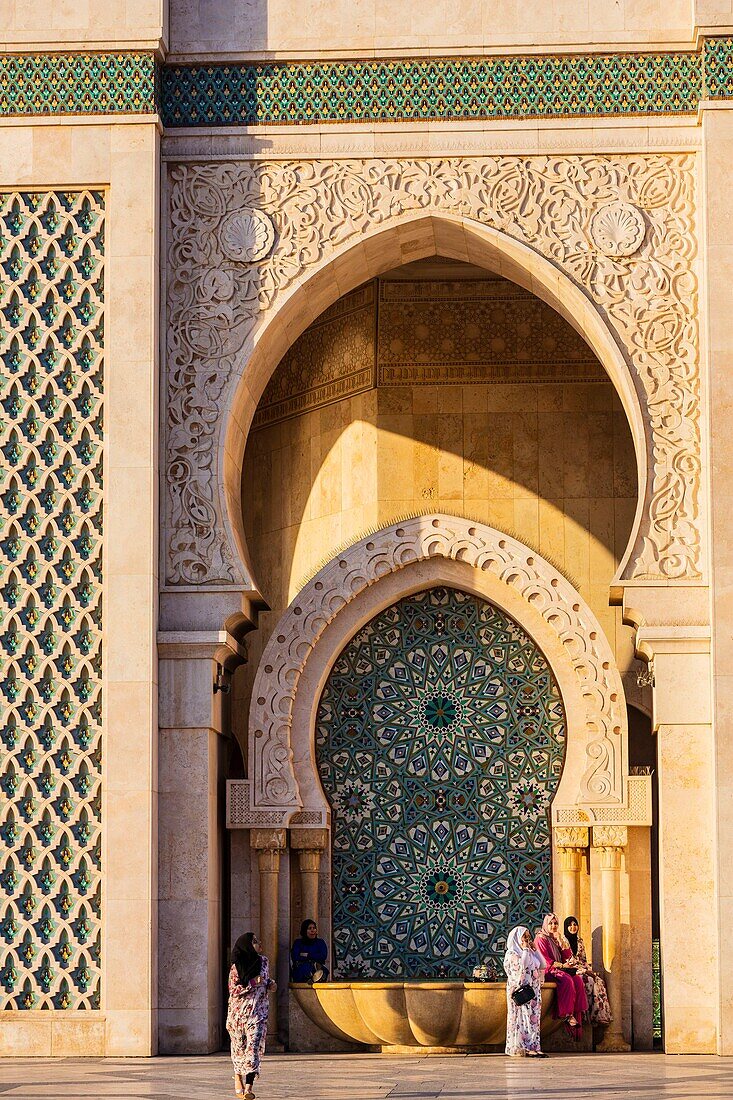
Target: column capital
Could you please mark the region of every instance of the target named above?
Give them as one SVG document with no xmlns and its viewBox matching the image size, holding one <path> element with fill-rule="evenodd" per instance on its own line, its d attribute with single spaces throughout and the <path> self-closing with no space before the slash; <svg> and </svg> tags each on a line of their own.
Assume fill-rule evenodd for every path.
<svg viewBox="0 0 733 1100">
<path fill-rule="evenodd" d="M 567 848 L 572 849 L 584 849 L 588 847 L 589 843 L 589 831 L 588 827 L 580 826 L 558 826 L 553 829 L 553 835 L 556 847 L 559 849 Z"/>
<path fill-rule="evenodd" d="M 298 850 L 306 849 L 315 850 L 324 850 L 328 847 L 329 841 L 329 830 L 324 828 L 309 828 L 305 829 L 292 829 L 290 832 L 290 848 Z"/>
<path fill-rule="evenodd" d="M 626 846 L 628 842 L 628 831 L 626 826 L 620 825 L 593 826 L 593 848 L 622 848 Z"/>
<path fill-rule="evenodd" d="M 287 846 L 287 831 L 284 829 L 250 829 L 250 844 L 253 849 L 260 851 L 283 851 Z"/>
<path fill-rule="evenodd" d="M 320 862 L 322 849 L 298 849 L 299 868 L 301 872 L 307 872 L 318 873 L 320 869 Z"/>
</svg>

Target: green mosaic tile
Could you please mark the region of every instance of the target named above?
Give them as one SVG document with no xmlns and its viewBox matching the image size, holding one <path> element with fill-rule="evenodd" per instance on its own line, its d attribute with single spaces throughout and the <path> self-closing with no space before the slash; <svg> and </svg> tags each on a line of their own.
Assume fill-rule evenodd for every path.
<svg viewBox="0 0 733 1100">
<path fill-rule="evenodd" d="M 700 55 L 696 53 L 658 54 L 586 55 L 373 61 L 184 66 L 165 66 L 161 83 L 161 110 L 165 126 L 256 124 L 305 124 L 317 122 L 382 122 L 416 120 L 505 119 L 693 112 L 702 93 Z"/>
<path fill-rule="evenodd" d="M 733 38 L 706 38 L 703 46 L 704 66 L 704 98 L 717 99 L 733 97 Z"/>
<path fill-rule="evenodd" d="M 0 57 L 0 116 L 138 113 L 156 112 L 156 64 L 152 54 L 138 53 L 118 53 L 114 54 L 69 54 L 9 56 Z"/>
<path fill-rule="evenodd" d="M 99 1008 L 101 907 L 102 453 L 104 198 L 99 192 L 0 193 L 0 661 L 0 1004 L 7 1010 Z"/>
<path fill-rule="evenodd" d="M 551 853 L 548 808 L 558 784 L 564 755 L 565 719 L 560 692 L 544 657 L 524 631 L 496 606 L 456 589 L 437 587 L 403 599 L 366 624 L 337 658 L 320 699 L 316 727 L 316 757 L 320 778 L 332 812 L 332 916 L 334 977 L 345 979 L 467 977 L 478 963 L 501 965 L 508 930 L 519 923 L 535 929 L 551 906 Z"/>
</svg>

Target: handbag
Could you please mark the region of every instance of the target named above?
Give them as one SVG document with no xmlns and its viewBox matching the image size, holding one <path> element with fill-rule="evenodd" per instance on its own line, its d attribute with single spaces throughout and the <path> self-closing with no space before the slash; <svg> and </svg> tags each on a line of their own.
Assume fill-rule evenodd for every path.
<svg viewBox="0 0 733 1100">
<path fill-rule="evenodd" d="M 511 995 L 515 1004 L 522 1006 L 535 999 L 535 993 L 531 985 L 526 984 L 517 988 Z"/>
</svg>

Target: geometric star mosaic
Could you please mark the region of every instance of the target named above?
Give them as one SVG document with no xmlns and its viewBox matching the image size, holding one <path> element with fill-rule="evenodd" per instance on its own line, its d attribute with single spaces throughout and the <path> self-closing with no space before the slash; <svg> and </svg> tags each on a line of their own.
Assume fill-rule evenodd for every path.
<svg viewBox="0 0 733 1100">
<path fill-rule="evenodd" d="M 371 620 L 341 652 L 324 687 L 317 715 L 316 752 L 319 774 L 332 811 L 332 891 L 334 976 L 341 978 L 465 977 L 478 962 L 501 961 L 509 929 L 520 922 L 533 929 L 551 905 L 551 858 L 549 808 L 561 774 L 565 743 L 565 716 L 559 689 L 543 654 L 516 622 L 490 603 L 458 590 L 439 586 L 401 600 Z"/>
<path fill-rule="evenodd" d="M 99 1008 L 100 970 L 102 495 L 103 304 L 104 202 L 101 192 L 0 193 L 0 654 L 2 661 L 0 739 L 0 1001 L 6 1009 Z"/>
</svg>

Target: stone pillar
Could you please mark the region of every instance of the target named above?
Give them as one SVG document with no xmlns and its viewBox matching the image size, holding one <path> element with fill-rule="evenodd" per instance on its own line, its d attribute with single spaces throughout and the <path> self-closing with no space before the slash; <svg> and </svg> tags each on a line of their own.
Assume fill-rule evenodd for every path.
<svg viewBox="0 0 733 1100">
<path fill-rule="evenodd" d="M 602 930 L 602 942 L 603 964 L 609 1000 L 613 1019 L 606 1029 L 604 1037 L 599 1049 L 605 1052 L 621 1052 L 631 1050 L 624 1038 L 622 1022 L 623 1004 L 622 973 L 621 881 L 622 855 L 627 842 L 627 830 L 625 826 L 593 826 L 593 846 L 600 850 L 601 857 L 603 925 Z"/>
<path fill-rule="evenodd" d="M 575 915 L 580 922 L 580 875 L 583 868 L 585 853 L 589 843 L 589 832 L 587 827 L 564 827 L 560 826 L 552 830 L 558 854 L 561 877 L 560 885 L 561 891 L 560 904 L 555 903 L 555 909 L 560 911 L 564 916 Z"/>
<path fill-rule="evenodd" d="M 719 930 L 716 912 L 716 816 L 715 747 L 711 717 L 710 628 L 686 625 L 673 627 L 643 626 L 637 632 L 637 650 L 653 662 L 653 724 L 657 737 L 659 841 L 659 905 L 664 1046 L 666 1053 L 715 1053 L 718 1039 L 719 1005 L 712 992 L 718 985 Z M 702 620 L 704 607 L 697 609 L 688 591 L 684 604 L 679 591 L 672 591 L 678 618 L 686 609 L 692 622 Z M 720 956 L 720 967 L 726 966 L 724 951 Z M 640 603 L 640 593 L 634 593 L 635 602 Z M 695 936 L 688 934 L 694 924 Z"/>
<path fill-rule="evenodd" d="M 319 917 L 319 877 L 321 854 L 328 844 L 328 829 L 292 829 L 290 844 L 298 853 L 301 889 L 300 921 L 312 918 L 318 925 Z"/>
<path fill-rule="evenodd" d="M 220 797 L 224 776 L 228 729 L 228 688 L 231 669 L 244 662 L 244 652 L 235 639 L 223 632 L 180 632 L 159 633 L 158 903 L 159 1045 L 160 1054 L 204 1054 L 220 1050 L 224 1036 L 222 975 L 224 953 L 222 899 L 223 858 Z"/>
<path fill-rule="evenodd" d="M 260 924 L 259 935 L 262 948 L 269 961 L 270 975 L 273 979 L 277 978 L 278 969 L 279 923 L 279 910 L 278 899 L 280 860 L 281 852 L 285 850 L 287 845 L 287 834 L 285 829 L 250 829 L 250 846 L 258 852 Z M 272 992 L 269 998 L 270 1006 L 269 1029 L 272 1039 L 277 1038 L 277 994 Z"/>
</svg>

